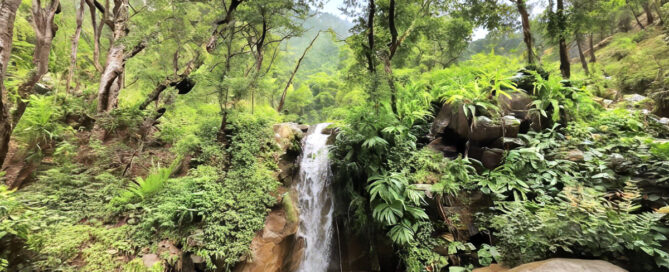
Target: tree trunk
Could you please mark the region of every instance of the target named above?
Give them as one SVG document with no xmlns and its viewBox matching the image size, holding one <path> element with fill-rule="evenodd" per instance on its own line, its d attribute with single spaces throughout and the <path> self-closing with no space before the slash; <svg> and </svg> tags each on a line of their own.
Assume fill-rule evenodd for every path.
<svg viewBox="0 0 669 272">
<path fill-rule="evenodd" d="M 645 28 L 639 19 L 637 14 L 636 13 L 635 8 L 630 5 L 629 0 L 626 1 L 628 7 L 632 13 L 637 23 L 640 28 L 640 29 L 644 30 Z"/>
<path fill-rule="evenodd" d="M 8 106 L 5 102 L 6 96 L 4 85 L 4 76 L 8 66 L 12 46 L 13 30 L 16 12 L 22 0 L 3 0 L 0 4 L 0 167 L 2 167 L 9 148 L 9 143 L 12 129 L 9 117 L 9 110 Z"/>
<path fill-rule="evenodd" d="M 52 42 L 58 28 L 54 23 L 55 16 L 60 10 L 60 5 L 59 0 L 53 0 L 46 8 L 41 8 L 39 0 L 33 0 L 32 7 L 32 22 L 35 33 L 35 46 L 33 60 L 35 67 L 26 81 L 18 87 L 19 100 L 17 98 L 16 108 L 12 116 L 12 127 L 15 128 L 26 109 L 29 97 L 33 92 L 34 87 L 48 71 L 49 56 L 52 45 Z"/>
<path fill-rule="evenodd" d="M 216 50 L 218 37 L 225 32 L 229 25 L 233 24 L 233 15 L 235 11 L 240 4 L 246 0 L 231 0 L 230 5 L 227 9 L 225 17 L 223 19 L 216 22 L 216 27 L 211 36 L 206 46 L 206 50 L 210 53 Z M 221 30 L 218 26 L 222 26 Z"/>
<path fill-rule="evenodd" d="M 591 63 L 595 63 L 596 61 L 596 56 L 594 46 L 594 34 L 592 33 L 590 33 L 589 38 L 589 45 L 590 61 Z"/>
<path fill-rule="evenodd" d="M 655 9 L 658 15 L 659 21 L 660 21 L 660 25 L 664 25 L 664 18 L 660 5 L 659 1 L 654 1 L 653 6 Z"/>
<path fill-rule="evenodd" d="M 92 26 L 94 33 L 94 43 L 93 62 L 94 66 L 98 72 L 103 72 L 103 68 L 100 64 L 99 60 L 100 52 L 100 35 L 102 28 L 104 25 L 105 18 L 105 14 L 103 11 L 102 14 L 101 22 L 98 26 L 97 22 L 96 9 L 96 3 L 92 0 L 86 0 L 87 5 L 89 6 L 89 10 L 91 14 L 91 20 Z M 105 9 L 100 9 L 103 10 Z"/>
<path fill-rule="evenodd" d="M 70 93 L 70 84 L 76 67 L 77 53 L 79 40 L 82 29 L 83 16 L 84 10 L 84 0 L 80 0 L 80 5 L 76 17 L 76 22 L 77 26 L 76 27 L 75 33 L 72 38 L 71 54 L 70 59 L 70 65 L 66 81 L 66 93 Z"/>
<path fill-rule="evenodd" d="M 301 63 L 304 58 L 309 50 L 311 49 L 314 43 L 320 35 L 320 30 L 315 37 L 312 40 L 299 59 L 282 93 L 282 95 L 277 108 L 277 112 L 281 113 L 282 108 L 283 108 L 287 91 L 287 90 L 292 83 L 292 81 L 295 75 L 299 69 Z"/>
<path fill-rule="evenodd" d="M 516 0 L 515 2 L 518 10 L 521 16 L 524 39 L 527 49 L 528 64 L 533 64 L 535 59 L 533 48 L 533 40 L 531 35 L 531 31 L 529 18 L 529 14 L 526 8 L 525 1 L 523 0 Z"/>
<path fill-rule="evenodd" d="M 647 17 L 647 25 L 650 25 L 654 23 L 654 17 L 652 13 L 652 10 L 650 6 L 650 0 L 649 1 L 642 4 L 642 7 Z"/>
<path fill-rule="evenodd" d="M 559 32 L 559 44 L 560 64 L 560 68 L 562 75 L 565 79 L 570 79 L 570 65 L 568 53 L 567 46 L 564 33 L 566 30 L 566 20 L 564 14 L 564 0 L 557 0 L 558 17 L 560 21 L 558 22 L 560 34 Z"/>
<path fill-rule="evenodd" d="M 374 54 L 375 43 L 374 34 L 374 27 L 375 5 L 375 0 L 369 0 L 369 7 L 367 23 L 367 28 L 368 48 L 366 48 L 365 53 L 368 63 L 368 71 L 371 73 L 375 73 Z"/>
<path fill-rule="evenodd" d="M 575 36 L 577 46 L 579 54 L 580 61 L 586 75 L 590 75 L 589 69 L 588 68 L 588 64 L 585 56 L 582 49 L 582 45 L 583 41 L 582 40 L 582 36 L 578 33 L 576 33 Z"/>
<path fill-rule="evenodd" d="M 129 17 L 128 7 L 129 8 L 128 0 L 115 0 L 113 23 L 113 34 L 104 69 L 100 78 L 100 82 L 97 97 L 98 102 L 97 109 L 98 118 L 104 116 L 117 107 L 119 94 L 122 86 L 125 64 L 127 60 L 139 52 L 147 45 L 143 42 L 135 46 L 133 50 L 126 55 L 126 47 L 122 40 L 128 34 L 127 24 Z M 106 132 L 97 121 L 91 135 L 100 140 L 104 140 Z"/>
<path fill-rule="evenodd" d="M 396 115 L 398 115 L 397 102 L 397 91 L 394 80 L 394 76 L 392 70 L 390 58 L 388 56 L 384 56 L 386 57 L 383 57 L 384 65 L 384 69 L 386 73 L 387 81 L 387 82 L 389 86 L 391 97 L 391 108 L 392 112 Z"/>
</svg>

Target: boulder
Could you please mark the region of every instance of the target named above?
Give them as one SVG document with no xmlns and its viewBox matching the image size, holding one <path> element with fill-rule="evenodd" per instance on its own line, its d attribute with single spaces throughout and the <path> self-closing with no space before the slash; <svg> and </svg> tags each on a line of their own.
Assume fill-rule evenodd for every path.
<svg viewBox="0 0 669 272">
<path fill-rule="evenodd" d="M 506 137 L 503 137 L 499 138 L 493 142 L 492 147 L 506 150 L 515 149 L 521 147 L 525 145 L 525 143 L 522 139 L 516 138 Z"/>
<path fill-rule="evenodd" d="M 435 118 L 433 122 L 431 127 L 430 134 L 431 138 L 438 137 L 439 134 L 444 134 L 447 128 L 453 131 L 462 138 L 467 138 L 469 133 L 469 123 L 467 118 L 462 107 L 456 108 L 449 104 L 445 103 Z"/>
<path fill-rule="evenodd" d="M 157 263 L 161 262 L 160 258 L 155 254 L 147 254 L 142 257 L 143 265 L 144 263 L 145 267 L 150 268 L 154 266 Z"/>
<path fill-rule="evenodd" d="M 566 259 L 567 258 L 554 258 L 550 259 L 521 265 L 511 269 L 504 268 L 503 266 L 497 265 L 491 265 L 490 267 L 475 269 L 474 272 L 625 272 L 628 271 L 606 261 L 598 260 Z"/>
<path fill-rule="evenodd" d="M 442 153 L 445 157 L 455 157 L 459 154 L 456 146 L 452 145 L 447 145 L 443 143 L 443 139 L 440 137 L 430 143 L 427 147 L 434 151 Z"/>
<path fill-rule="evenodd" d="M 279 156 L 278 161 L 278 166 L 280 170 L 278 174 L 279 180 L 283 182 L 283 184 L 288 186 L 292 184 L 298 172 L 297 158 L 301 152 L 301 141 L 304 136 L 304 133 L 301 126 L 295 123 L 282 123 L 274 125 L 273 129 L 275 133 L 275 140 L 277 144 L 282 151 Z"/>
<path fill-rule="evenodd" d="M 273 125 L 273 129 L 275 133 L 275 140 L 279 146 L 284 152 L 291 148 L 295 140 L 301 140 L 304 135 L 301 126 L 295 123 L 282 123 Z"/>
<path fill-rule="evenodd" d="M 514 138 L 518 135 L 521 122 L 516 118 L 512 116 L 505 116 L 501 118 L 501 122 L 493 122 L 490 118 L 483 116 L 478 116 L 476 123 L 472 128 L 472 133 L 470 140 L 477 142 L 490 142 L 502 137 L 507 137 Z"/>
<path fill-rule="evenodd" d="M 302 256 L 301 253 L 304 247 L 297 237 L 298 224 L 297 220 L 291 220 L 287 216 L 287 212 L 282 208 L 277 208 L 271 212 L 266 218 L 264 227 L 253 239 L 250 247 L 252 256 L 239 264 L 234 270 L 237 272 L 253 272 L 276 271 L 291 271 L 298 266 Z"/>
<path fill-rule="evenodd" d="M 522 92 L 510 92 L 508 97 L 504 95 L 499 95 L 497 99 L 500 108 L 505 115 L 511 115 L 519 119 L 523 120 L 527 118 L 530 105 L 533 101 L 531 96 L 526 93 Z"/>
<path fill-rule="evenodd" d="M 504 150 L 495 148 L 491 148 L 493 149 L 485 149 L 482 156 L 481 161 L 484 166 L 489 169 L 494 169 L 501 165 L 502 161 L 504 157 Z"/>
<path fill-rule="evenodd" d="M 570 161 L 575 162 L 581 162 L 585 160 L 585 157 L 584 152 L 578 149 L 571 149 L 573 150 L 569 150 L 565 155 L 565 158 Z"/>
</svg>

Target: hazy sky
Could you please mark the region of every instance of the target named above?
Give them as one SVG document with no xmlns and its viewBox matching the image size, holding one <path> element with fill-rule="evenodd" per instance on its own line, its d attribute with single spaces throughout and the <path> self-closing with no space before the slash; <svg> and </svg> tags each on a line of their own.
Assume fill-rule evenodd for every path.
<svg viewBox="0 0 669 272">
<path fill-rule="evenodd" d="M 330 13 L 335 15 L 345 20 L 350 21 L 350 19 L 343 15 L 341 11 L 337 9 L 343 5 L 343 0 L 327 0 L 324 5 L 322 11 Z M 530 0 L 528 2 L 532 8 L 531 12 L 533 16 L 540 14 L 544 8 L 542 3 L 536 0 Z M 472 39 L 475 40 L 485 38 L 488 32 L 486 29 L 480 28 L 475 28 Z"/>
<path fill-rule="evenodd" d="M 343 5 L 343 0 L 328 0 L 325 4 L 322 11 L 336 15 L 341 18 L 347 20 L 348 20 L 341 12 L 338 8 Z"/>
</svg>

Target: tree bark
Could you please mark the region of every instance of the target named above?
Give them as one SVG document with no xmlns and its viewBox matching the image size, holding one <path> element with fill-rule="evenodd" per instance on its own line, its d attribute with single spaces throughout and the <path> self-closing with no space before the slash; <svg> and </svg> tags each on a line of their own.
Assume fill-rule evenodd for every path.
<svg viewBox="0 0 669 272">
<path fill-rule="evenodd" d="M 585 56 L 582 49 L 582 45 L 583 41 L 582 36 L 578 33 L 576 33 L 575 36 L 577 46 L 579 54 L 580 61 L 586 75 L 590 75 L 589 69 L 588 68 L 588 64 Z"/>
<path fill-rule="evenodd" d="M 594 37 L 593 33 L 590 33 L 589 38 L 589 45 L 590 61 L 591 63 L 595 63 L 596 61 L 596 56 L 594 46 Z"/>
<path fill-rule="evenodd" d="M 664 18 L 660 5 L 659 1 L 654 1 L 653 6 L 655 9 L 658 15 L 659 21 L 660 21 L 660 25 L 664 25 Z"/>
<path fill-rule="evenodd" d="M 647 25 L 650 25 L 654 23 L 654 17 L 652 13 L 652 10 L 650 6 L 650 0 L 649 1 L 642 4 L 642 7 L 647 17 Z"/>
<path fill-rule="evenodd" d="M 98 103 L 97 108 L 98 118 L 106 115 L 118 106 L 118 97 L 122 88 L 125 65 L 126 61 L 140 52 L 146 47 L 146 43 L 143 41 L 136 45 L 131 51 L 126 53 L 126 47 L 121 40 L 126 37 L 128 32 L 127 25 L 129 18 L 129 7 L 128 0 L 114 0 L 115 4 L 113 18 L 113 34 L 110 47 L 107 56 L 106 64 L 101 76 L 97 97 Z M 104 140 L 106 132 L 96 121 L 92 134 L 92 136 L 100 140 Z"/>
<path fill-rule="evenodd" d="M 375 5 L 375 0 L 369 0 L 367 28 L 368 47 L 365 54 L 367 58 L 368 62 L 368 71 L 371 73 L 375 73 L 374 54 L 375 43 L 374 34 L 374 27 Z"/>
<path fill-rule="evenodd" d="M 299 68 L 302 61 L 305 57 L 307 53 L 312 47 L 314 43 L 320 35 L 320 30 L 315 37 L 312 40 L 299 59 L 282 93 L 282 95 L 277 108 L 277 112 L 279 112 L 280 113 L 284 105 L 286 95 L 289 87 L 292 83 L 292 81 Z"/>
<path fill-rule="evenodd" d="M 22 0 L 3 0 L 0 4 L 0 167 L 2 167 L 8 151 L 9 149 L 9 143 L 12 129 L 9 114 L 9 109 L 5 100 L 6 93 L 4 85 L 4 76 L 8 67 L 13 39 L 13 29 L 17 10 Z"/>
<path fill-rule="evenodd" d="M 635 9 L 631 5 L 629 2 L 629 0 L 626 0 L 626 3 L 628 7 L 632 13 L 637 23 L 640 28 L 640 29 L 644 30 L 645 28 L 639 19 L 637 14 L 636 13 Z"/>
<path fill-rule="evenodd" d="M 12 127 L 15 128 L 26 109 L 29 97 L 33 92 L 34 87 L 48 71 L 49 56 L 53 39 L 58 29 L 54 22 L 55 15 L 60 12 L 60 4 L 59 0 L 53 0 L 46 8 L 41 8 L 39 0 L 33 0 L 32 5 L 32 22 L 35 33 L 35 46 L 33 60 L 35 67 L 26 81 L 18 87 L 19 100 L 17 98 L 16 108 L 12 116 Z"/>
<path fill-rule="evenodd" d="M 526 45 L 527 49 L 528 64 L 534 64 L 535 58 L 533 48 L 533 44 L 532 46 L 533 40 L 531 34 L 529 15 L 525 4 L 525 0 L 516 0 L 515 2 L 518 10 L 521 16 L 523 34 L 524 36 L 524 41 Z"/>
<path fill-rule="evenodd" d="M 72 42 L 70 60 L 70 65 L 66 81 L 66 93 L 70 93 L 70 85 L 76 66 L 77 55 L 78 45 L 82 29 L 83 16 L 84 10 L 84 0 L 80 0 L 80 5 L 76 17 L 76 24 L 77 24 L 76 28 L 75 33 L 72 38 Z"/>
<path fill-rule="evenodd" d="M 227 9 L 225 17 L 221 20 L 217 21 L 215 24 L 215 28 L 206 46 L 206 50 L 210 53 L 216 49 L 217 45 L 217 41 L 219 36 L 226 31 L 230 24 L 234 23 L 233 19 L 233 15 L 238 6 L 246 0 L 231 0 L 230 5 Z"/>
<path fill-rule="evenodd" d="M 564 33 L 566 30 L 566 21 L 564 13 L 564 0 L 557 0 L 557 5 L 559 32 L 560 30 L 559 37 L 559 46 L 560 64 L 560 68 L 562 75 L 565 79 L 570 79 L 570 65 L 568 53 L 567 46 Z"/>
<path fill-rule="evenodd" d="M 98 72 L 102 73 L 104 68 L 100 65 L 99 59 L 100 53 L 100 35 L 105 19 L 104 8 L 98 8 L 102 10 L 102 16 L 100 25 L 97 24 L 96 7 L 96 3 L 92 0 L 86 0 L 87 5 L 89 6 L 89 10 L 91 14 L 91 20 L 92 26 L 94 33 L 94 43 L 93 62 L 94 66 Z"/>
<path fill-rule="evenodd" d="M 157 85 L 156 87 L 139 106 L 139 110 L 145 110 L 151 102 L 157 101 L 161 93 L 169 87 L 174 87 L 180 82 L 187 79 L 190 73 L 198 69 L 203 63 L 203 61 L 199 59 L 199 56 L 196 56 L 193 60 L 189 61 L 186 67 L 182 73 L 175 76 L 170 76 Z"/>
</svg>

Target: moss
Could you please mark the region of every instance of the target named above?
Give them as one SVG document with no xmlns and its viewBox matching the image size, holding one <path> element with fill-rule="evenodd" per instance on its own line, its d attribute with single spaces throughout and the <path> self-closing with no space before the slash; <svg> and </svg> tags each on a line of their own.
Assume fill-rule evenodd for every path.
<svg viewBox="0 0 669 272">
<path fill-rule="evenodd" d="M 295 223 L 298 222 L 299 218 L 298 212 L 295 205 L 292 195 L 290 192 L 286 192 L 283 196 L 282 201 L 283 208 L 286 214 L 286 219 L 289 224 Z"/>
</svg>

